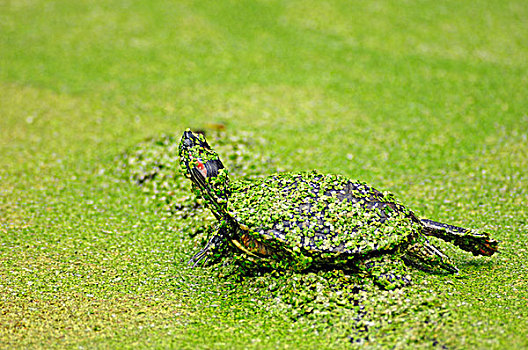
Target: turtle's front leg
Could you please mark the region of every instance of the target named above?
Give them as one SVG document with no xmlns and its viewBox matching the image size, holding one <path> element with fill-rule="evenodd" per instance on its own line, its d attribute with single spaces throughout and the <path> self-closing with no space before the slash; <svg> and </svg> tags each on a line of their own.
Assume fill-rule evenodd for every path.
<svg viewBox="0 0 528 350">
<path fill-rule="evenodd" d="M 224 227 L 221 227 L 217 233 L 210 239 L 204 248 L 190 259 L 188 263 L 190 265 L 194 268 L 201 262 L 205 263 L 211 256 L 215 256 L 220 254 L 223 250 L 227 243 L 226 235 L 226 231 Z"/>
<path fill-rule="evenodd" d="M 410 277 L 407 273 L 405 265 L 402 258 L 385 255 L 374 257 L 359 263 L 359 269 L 364 272 L 366 272 L 369 276 L 373 278 L 374 282 L 387 290 L 390 290 L 408 285 L 411 281 Z"/>
</svg>

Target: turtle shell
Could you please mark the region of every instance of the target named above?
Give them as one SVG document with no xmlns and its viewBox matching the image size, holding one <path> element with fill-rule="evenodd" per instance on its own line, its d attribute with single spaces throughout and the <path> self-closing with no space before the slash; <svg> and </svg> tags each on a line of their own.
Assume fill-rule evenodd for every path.
<svg viewBox="0 0 528 350">
<path fill-rule="evenodd" d="M 254 181 L 233 183 L 228 204 L 229 213 L 249 235 L 275 250 L 302 251 L 322 257 L 334 257 L 338 256 L 355 258 L 379 251 L 390 251 L 411 241 L 419 233 L 420 225 L 412 212 L 396 202 L 392 194 L 381 192 L 361 182 L 352 181 L 340 175 L 329 175 L 316 172 L 308 173 L 278 174 Z"/>
</svg>

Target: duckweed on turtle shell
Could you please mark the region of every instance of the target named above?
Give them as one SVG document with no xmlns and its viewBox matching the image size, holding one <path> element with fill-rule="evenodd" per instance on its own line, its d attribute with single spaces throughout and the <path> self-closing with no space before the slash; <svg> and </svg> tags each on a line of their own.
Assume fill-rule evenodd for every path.
<svg viewBox="0 0 528 350">
<path fill-rule="evenodd" d="M 307 173 L 286 173 L 252 181 L 234 182 L 231 187 L 231 195 L 227 208 L 237 221 L 254 229 L 249 231 L 257 239 L 265 237 L 272 250 L 280 251 L 282 245 L 305 248 L 320 261 L 329 261 L 336 256 L 342 255 L 350 260 L 377 250 L 391 250 L 403 242 L 416 230 L 409 211 L 402 206 L 395 203 L 392 194 L 384 194 L 360 182 L 352 182 L 341 175 L 325 175 L 314 171 Z M 309 258 L 307 263 L 313 262 Z"/>
</svg>

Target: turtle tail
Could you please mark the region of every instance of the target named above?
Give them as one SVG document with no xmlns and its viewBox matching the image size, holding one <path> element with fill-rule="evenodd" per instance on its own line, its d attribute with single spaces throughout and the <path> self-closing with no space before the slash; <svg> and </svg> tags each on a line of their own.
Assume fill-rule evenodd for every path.
<svg viewBox="0 0 528 350">
<path fill-rule="evenodd" d="M 490 256 L 497 252 L 499 241 L 493 239 L 486 233 L 442 223 L 426 219 L 420 219 L 423 226 L 422 234 L 429 236 L 434 236 L 451 243 L 464 250 L 470 252 L 474 255 L 479 255 Z"/>
</svg>

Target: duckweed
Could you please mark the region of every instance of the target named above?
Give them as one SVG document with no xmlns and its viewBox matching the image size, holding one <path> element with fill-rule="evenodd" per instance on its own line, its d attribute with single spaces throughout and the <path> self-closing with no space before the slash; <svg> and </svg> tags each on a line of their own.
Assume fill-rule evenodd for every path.
<svg viewBox="0 0 528 350">
<path fill-rule="evenodd" d="M 493 1 L 347 1 L 343 0 L 239 1 L 32 0 L 0 2 L 0 312 L 0 348 L 13 349 L 211 349 L 528 349 L 528 245 L 528 174 L 527 59 L 528 8 L 523 0 Z M 244 268 L 233 254 L 202 268 L 189 269 L 186 261 L 207 242 L 205 230 L 217 221 L 198 199 L 180 205 L 199 208 L 185 211 L 171 204 L 184 197 L 172 194 L 149 178 L 140 185 L 123 171 L 123 152 L 131 153 L 136 147 L 163 149 L 152 144 L 167 132 L 175 144 L 186 127 L 213 123 L 225 125 L 227 138 L 250 129 L 254 155 L 274 151 L 266 176 L 281 167 L 298 172 L 314 169 L 365 180 L 376 187 L 389 189 L 418 214 L 465 227 L 480 227 L 502 241 L 499 253 L 491 259 L 477 258 L 430 237 L 461 268 L 458 275 L 433 275 L 409 269 L 413 282 L 409 287 L 388 291 L 380 289 L 358 271 L 299 271 Z M 222 158 L 234 181 L 242 179 L 234 164 Z"/>
</svg>

